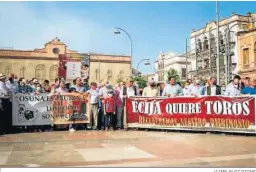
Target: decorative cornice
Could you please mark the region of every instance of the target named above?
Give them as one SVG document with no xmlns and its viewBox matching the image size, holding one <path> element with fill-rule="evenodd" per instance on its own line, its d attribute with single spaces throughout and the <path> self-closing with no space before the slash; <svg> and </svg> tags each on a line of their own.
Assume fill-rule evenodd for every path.
<svg viewBox="0 0 256 172">
<path fill-rule="evenodd" d="M 25 60 L 45 60 L 54 61 L 58 61 L 59 59 L 60 58 L 52 57 L 37 57 L 31 56 L 27 57 L 21 56 L 1 56 L 0 54 L 0 59 L 10 59 Z"/>
<path fill-rule="evenodd" d="M 12 56 L 1 56 L 0 54 L 0 59 L 10 59 L 25 60 L 38 60 L 59 61 L 59 58 L 53 57 L 34 57 L 32 56 L 28 57 Z M 97 61 L 99 60 L 91 59 L 90 58 L 90 62 L 94 62 L 107 63 L 118 63 L 127 64 L 131 64 L 131 62 L 130 61 L 114 60 L 106 60 L 108 59 Z"/>
<path fill-rule="evenodd" d="M 251 28 L 253 29 L 249 29 L 244 31 L 240 31 L 235 34 L 238 36 L 243 36 L 249 33 L 254 32 L 256 33 L 255 30 L 256 32 L 256 28 Z"/>
</svg>

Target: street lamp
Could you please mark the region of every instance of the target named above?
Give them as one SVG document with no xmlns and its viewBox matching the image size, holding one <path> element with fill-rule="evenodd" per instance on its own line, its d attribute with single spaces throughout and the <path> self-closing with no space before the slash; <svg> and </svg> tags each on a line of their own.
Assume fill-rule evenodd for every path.
<svg viewBox="0 0 256 172">
<path fill-rule="evenodd" d="M 219 38 L 219 8 L 218 1 L 216 1 L 216 16 L 217 28 L 216 26 L 217 34 L 217 46 L 216 59 L 216 63 L 217 73 L 216 71 L 217 75 L 217 84 L 220 85 L 220 65 L 219 67 L 220 58 L 219 43 L 220 45 L 219 41 L 220 43 Z"/>
<path fill-rule="evenodd" d="M 120 30 L 124 32 L 128 37 L 130 41 L 130 49 L 131 63 L 131 68 L 130 66 L 131 74 L 131 78 L 132 76 L 132 39 L 130 35 L 128 34 L 129 33 L 124 30 L 124 29 L 117 27 L 115 27 L 116 31 L 115 29 L 114 34 L 118 34 L 116 35 L 121 34 Z"/>
<path fill-rule="evenodd" d="M 142 59 L 142 60 L 138 62 L 137 67 L 137 74 L 136 74 L 138 77 L 139 73 L 138 71 L 140 70 L 138 70 L 139 66 L 140 63 L 144 61 L 147 61 L 143 64 L 146 65 L 150 65 L 150 64 L 149 60 L 151 59 Z"/>
</svg>

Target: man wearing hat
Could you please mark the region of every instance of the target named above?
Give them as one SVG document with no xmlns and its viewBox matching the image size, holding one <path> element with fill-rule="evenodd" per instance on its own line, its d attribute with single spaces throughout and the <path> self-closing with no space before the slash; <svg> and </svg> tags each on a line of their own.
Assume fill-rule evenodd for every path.
<svg viewBox="0 0 256 172">
<path fill-rule="evenodd" d="M 4 96 L 8 95 L 9 90 L 8 89 L 6 86 L 5 82 L 6 78 L 6 76 L 4 74 L 0 73 L 0 97 L 4 97 Z"/>
<path fill-rule="evenodd" d="M 7 105 L 9 104 L 9 100 L 8 99 L 4 99 L 4 98 L 8 98 L 9 91 L 5 84 L 6 76 L 4 74 L 0 73 L 0 134 L 1 134 L 7 131 L 8 126 L 7 124 L 7 120 L 9 123 L 9 119 L 8 121 L 7 118 L 9 114 L 8 115 L 5 113 L 9 111 L 7 110 L 9 110 Z"/>
</svg>

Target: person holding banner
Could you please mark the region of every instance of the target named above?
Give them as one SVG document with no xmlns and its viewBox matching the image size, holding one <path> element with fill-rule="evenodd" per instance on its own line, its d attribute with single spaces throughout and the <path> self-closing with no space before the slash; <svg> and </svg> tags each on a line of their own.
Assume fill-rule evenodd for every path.
<svg viewBox="0 0 256 172">
<path fill-rule="evenodd" d="M 191 96 L 191 92 L 190 85 L 189 81 L 186 81 L 184 84 L 183 92 L 184 96 Z"/>
<path fill-rule="evenodd" d="M 252 80 L 248 79 L 248 85 L 244 85 L 246 86 L 241 90 L 241 94 L 244 95 L 256 95 L 256 89 L 254 88 L 254 84 Z"/>
<path fill-rule="evenodd" d="M 123 86 L 120 91 L 121 95 L 121 99 L 122 97 L 123 99 L 127 97 L 133 97 L 137 95 L 137 88 L 134 86 L 134 82 L 132 80 L 128 80 L 130 81 L 127 81 L 126 86 Z"/>
<path fill-rule="evenodd" d="M 80 77 L 77 77 L 75 81 L 75 85 L 72 87 L 75 88 L 75 92 L 80 93 L 85 93 L 86 92 L 86 88 L 83 86 L 82 85 L 82 81 Z"/>
<path fill-rule="evenodd" d="M 237 76 L 234 76 L 233 82 L 232 82 L 229 84 L 228 85 L 224 94 L 226 96 L 231 96 L 233 97 L 240 96 L 241 90 L 240 82 L 241 78 L 239 75 L 235 75 Z"/>
<path fill-rule="evenodd" d="M 158 89 L 155 87 L 155 84 L 153 80 L 149 80 L 148 85 L 148 86 L 143 89 L 143 91 L 142 96 L 145 97 L 155 97 L 159 95 Z"/>
<path fill-rule="evenodd" d="M 205 85 L 204 87 L 201 83 L 201 80 L 199 79 L 197 79 L 192 86 L 190 86 L 191 91 L 191 95 L 197 97 L 205 94 Z"/>
<path fill-rule="evenodd" d="M 210 79 L 209 77 L 208 84 L 206 87 L 205 91 L 205 95 L 212 96 L 221 95 L 221 88 L 220 86 L 216 84 L 216 79 L 215 77 L 211 77 Z"/>
<path fill-rule="evenodd" d="M 27 84 L 26 79 L 22 79 L 22 80 L 19 85 L 18 93 L 28 94 L 29 93 L 33 93 L 33 91 L 32 87 L 31 87 L 28 85 Z"/>
<path fill-rule="evenodd" d="M 63 93 L 67 93 L 70 91 L 66 89 L 65 86 L 65 81 L 63 80 L 61 81 L 60 82 L 59 88 L 56 89 L 56 93 L 60 93 L 59 94 Z"/>
<path fill-rule="evenodd" d="M 183 92 L 181 86 L 180 86 L 177 84 L 176 83 L 175 77 L 172 76 L 168 78 L 169 82 L 170 83 L 166 85 L 164 89 L 162 95 L 163 93 L 163 96 L 173 97 L 178 96 L 182 96 L 183 94 Z"/>
<path fill-rule="evenodd" d="M 86 92 L 86 88 L 82 85 L 82 79 L 79 77 L 78 76 L 75 80 L 75 85 L 72 87 L 70 88 L 74 91 L 72 92 L 79 93 L 84 93 Z M 70 132 L 74 132 L 76 127 L 76 125 L 72 124 L 69 125 L 69 130 Z M 83 103 L 80 104 L 81 108 L 81 109 L 85 109 L 87 108 L 83 106 L 87 106 Z M 87 125 L 83 126 L 82 127 L 86 129 L 87 127 Z"/>
</svg>

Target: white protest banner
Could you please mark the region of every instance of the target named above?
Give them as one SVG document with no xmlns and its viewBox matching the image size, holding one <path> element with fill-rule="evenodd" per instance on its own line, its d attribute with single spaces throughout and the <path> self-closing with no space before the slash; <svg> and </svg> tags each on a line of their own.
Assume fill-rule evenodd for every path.
<svg viewBox="0 0 256 172">
<path fill-rule="evenodd" d="M 47 94 L 33 95 L 23 94 L 17 93 L 19 94 L 13 94 L 12 99 L 12 122 L 13 126 L 20 126 L 41 125 L 52 125 L 53 121 L 51 109 L 52 103 L 51 97 L 46 95 Z"/>
</svg>

